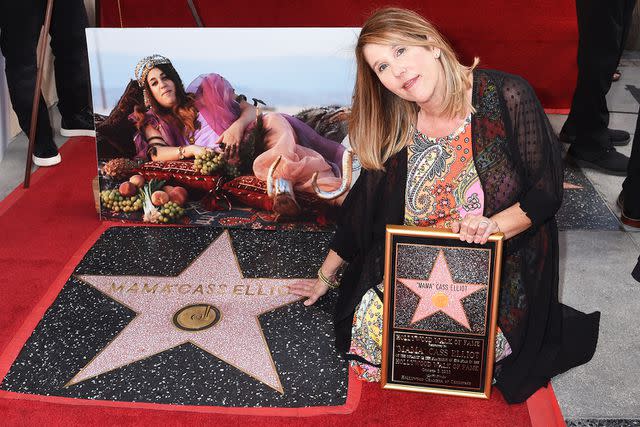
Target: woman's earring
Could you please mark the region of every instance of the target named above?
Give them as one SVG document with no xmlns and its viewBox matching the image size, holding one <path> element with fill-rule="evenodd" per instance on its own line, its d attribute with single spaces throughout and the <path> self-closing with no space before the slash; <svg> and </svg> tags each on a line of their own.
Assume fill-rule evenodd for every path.
<svg viewBox="0 0 640 427">
<path fill-rule="evenodd" d="M 436 51 L 434 55 L 435 59 L 439 59 L 440 57 L 440 51 Z"/>
<path fill-rule="evenodd" d="M 144 98 L 144 102 L 145 106 L 147 109 L 151 106 L 148 94 L 148 91 L 145 89 L 144 88 L 143 94 Z"/>
</svg>

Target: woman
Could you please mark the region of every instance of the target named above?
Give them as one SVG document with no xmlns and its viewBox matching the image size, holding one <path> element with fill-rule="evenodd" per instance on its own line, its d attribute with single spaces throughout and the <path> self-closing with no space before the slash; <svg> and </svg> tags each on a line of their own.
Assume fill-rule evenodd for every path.
<svg viewBox="0 0 640 427">
<path fill-rule="evenodd" d="M 185 90 L 178 74 L 168 59 L 158 54 L 141 59 L 134 74 L 144 93 L 145 107 L 138 106 L 130 117 L 138 129 L 134 139 L 138 158 L 166 161 L 192 158 L 208 149 L 224 150 L 224 157 L 231 161 L 238 161 L 240 146 L 246 135 L 256 125 L 256 109 L 245 101 L 237 98 L 233 88 L 222 76 L 215 74 L 202 75 L 193 81 Z M 265 151 L 254 160 L 253 167 L 254 174 L 259 178 L 266 181 L 269 168 L 281 156 L 275 175 L 279 176 L 278 188 L 285 192 L 276 194 L 285 198 L 276 199 L 273 209 L 289 214 L 295 214 L 299 208 L 293 199 L 292 187 L 297 191 L 312 192 L 312 175 L 318 171 L 317 183 L 322 190 L 332 190 L 340 186 L 340 160 L 344 151 L 344 147 L 319 135 L 307 125 L 294 117 L 273 113 L 263 114 L 263 122 L 266 132 L 264 139 Z"/>
<path fill-rule="evenodd" d="M 401 224 L 449 228 L 467 242 L 485 243 L 490 234 L 500 231 L 506 235 L 501 282 L 498 324 L 507 342 L 495 371 L 496 383 L 509 403 L 522 402 L 555 375 L 592 358 L 597 340 L 599 313 L 586 315 L 558 303 L 558 235 L 554 215 L 561 204 L 563 174 L 558 142 L 532 89 L 522 78 L 500 72 L 476 69 L 477 58 L 471 67 L 462 66 L 441 34 L 427 21 L 411 11 L 389 8 L 375 12 L 363 26 L 356 48 L 357 72 L 350 129 L 350 142 L 364 169 L 342 206 L 343 215 L 327 256 L 318 273 L 319 279 L 296 282 L 291 291 L 308 298 L 304 303 L 309 306 L 337 284 L 336 272 L 344 262 L 349 262 L 340 282 L 336 319 L 336 344 L 339 349 L 362 357 L 364 344 L 380 344 L 380 315 L 375 326 L 363 321 L 362 314 L 381 307 L 380 300 L 371 297 L 383 278 L 385 224 Z M 379 364 L 379 350 L 369 348 L 369 364 Z M 363 333 L 378 335 L 364 338 Z"/>
</svg>

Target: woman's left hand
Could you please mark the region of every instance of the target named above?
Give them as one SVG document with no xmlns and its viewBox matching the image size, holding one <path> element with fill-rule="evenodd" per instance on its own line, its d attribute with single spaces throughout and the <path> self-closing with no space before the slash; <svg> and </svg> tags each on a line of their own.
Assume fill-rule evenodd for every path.
<svg viewBox="0 0 640 427">
<path fill-rule="evenodd" d="M 452 223 L 451 228 L 452 232 L 460 234 L 460 240 L 470 243 L 482 244 L 486 243 L 490 235 L 500 231 L 500 229 L 496 221 L 480 215 L 466 215 L 462 221 L 456 221 Z"/>
<path fill-rule="evenodd" d="M 224 143 L 224 158 L 228 160 L 229 159 L 237 158 L 239 153 L 239 148 L 244 133 L 244 129 L 239 122 L 235 122 L 228 128 L 222 133 L 216 142 L 218 144 Z"/>
<path fill-rule="evenodd" d="M 308 298 L 302 303 L 306 306 L 313 305 L 318 299 L 328 292 L 329 287 L 320 280 L 316 278 L 317 279 L 302 279 L 288 286 L 291 294 L 302 296 Z"/>
</svg>

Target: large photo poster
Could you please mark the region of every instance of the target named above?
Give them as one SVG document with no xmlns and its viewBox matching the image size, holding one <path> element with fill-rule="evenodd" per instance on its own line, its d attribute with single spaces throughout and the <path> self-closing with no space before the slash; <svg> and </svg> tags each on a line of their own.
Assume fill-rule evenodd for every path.
<svg viewBox="0 0 640 427">
<path fill-rule="evenodd" d="M 347 119 L 355 74 L 353 47 L 359 30 L 355 28 L 274 28 L 186 29 L 141 28 L 137 29 L 87 29 L 99 172 L 101 218 L 122 221 L 275 229 L 286 228 L 316 229 L 330 222 L 333 208 L 341 202 L 358 172 L 357 160 L 348 159 Z"/>
</svg>

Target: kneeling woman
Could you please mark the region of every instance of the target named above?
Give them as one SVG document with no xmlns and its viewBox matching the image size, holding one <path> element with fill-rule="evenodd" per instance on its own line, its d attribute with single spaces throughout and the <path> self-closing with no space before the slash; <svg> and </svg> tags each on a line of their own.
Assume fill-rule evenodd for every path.
<svg viewBox="0 0 640 427">
<path fill-rule="evenodd" d="M 145 107 L 138 106 L 131 117 L 138 130 L 134 138 L 138 158 L 166 161 L 192 158 L 208 149 L 224 148 L 225 156 L 230 159 L 238 158 L 240 145 L 256 121 L 256 109 L 245 101 L 236 99 L 236 94 L 228 81 L 218 74 L 209 74 L 198 77 L 185 89 L 179 76 L 169 59 L 158 55 L 142 58 L 135 69 L 136 78 L 144 93 Z M 273 113 L 263 114 L 263 123 L 266 130 L 264 145 L 266 150 L 257 156 L 253 164 L 254 175 L 266 182 L 269 169 L 280 156 L 281 160 L 274 174 L 280 178 L 278 188 L 284 188 L 284 199 L 275 199 L 274 210 L 282 209 L 284 213 L 293 214 L 297 207 L 292 197 L 291 187 L 300 192 L 313 192 L 312 177 L 317 172 L 317 185 L 322 190 L 334 190 L 341 185 L 340 168 L 344 147 L 338 143 L 324 138 L 304 123 L 294 117 Z"/>
<path fill-rule="evenodd" d="M 343 204 L 341 221 L 317 280 L 300 281 L 292 286 L 292 292 L 308 297 L 305 304 L 310 305 L 327 292 L 328 284 L 336 285 L 335 273 L 343 262 L 349 262 L 340 283 L 336 317 L 336 343 L 339 350 L 355 355 L 353 364 L 362 377 L 379 378 L 381 330 L 381 303 L 379 296 L 384 269 L 385 226 L 390 223 L 447 228 L 460 233 L 461 240 L 485 244 L 490 234 L 500 231 L 506 235 L 501 280 L 498 325 L 503 334 L 495 372 L 496 384 L 509 403 L 524 401 L 553 376 L 588 361 L 594 353 L 598 334 L 599 312 L 587 315 L 558 303 L 558 232 L 554 216 L 561 204 L 563 175 L 559 145 L 534 91 L 523 78 L 500 72 L 480 69 L 462 66 L 441 34 L 422 17 L 410 11 L 392 8 L 375 12 L 363 26 L 356 48 L 357 72 L 349 140 L 364 169 Z"/>
</svg>

